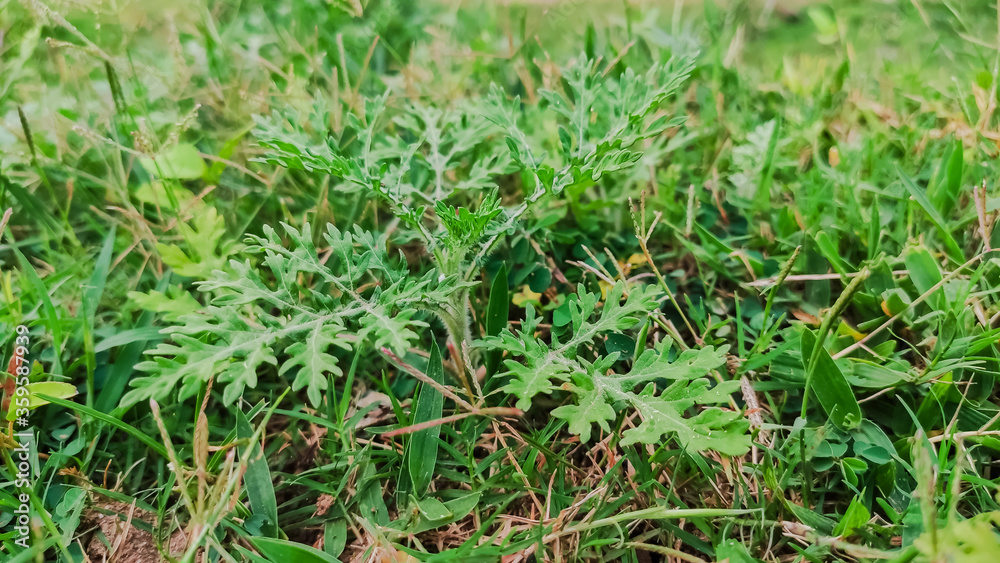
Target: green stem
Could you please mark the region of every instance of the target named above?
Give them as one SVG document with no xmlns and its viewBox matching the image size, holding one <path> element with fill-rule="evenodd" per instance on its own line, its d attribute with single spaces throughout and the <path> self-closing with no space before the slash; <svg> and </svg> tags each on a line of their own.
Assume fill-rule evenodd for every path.
<svg viewBox="0 0 1000 563">
<path fill-rule="evenodd" d="M 455 363 L 457 375 L 470 399 L 475 403 L 475 395 L 470 384 L 469 377 L 470 369 L 465 364 L 463 352 L 472 341 L 469 317 L 467 313 L 468 305 L 468 289 L 464 288 L 455 292 L 450 304 L 452 310 L 457 312 L 457 316 L 444 312 L 438 313 L 448 333 L 449 342 L 454 343 L 453 358 Z"/>
<path fill-rule="evenodd" d="M 795 248 L 790 258 L 786 261 L 775 282 L 768 293 L 763 316 L 763 324 L 759 335 L 764 335 L 772 325 L 769 326 L 770 314 L 773 305 L 778 291 L 791 271 L 794 264 L 801 251 L 802 246 L 800 245 Z M 748 360 L 756 354 L 766 339 L 759 337 L 748 354 L 746 359 Z M 781 322 L 779 317 L 775 322 Z"/>
<path fill-rule="evenodd" d="M 760 511 L 760 509 L 671 509 L 660 506 L 648 508 L 616 515 L 588 522 L 583 522 L 563 529 L 550 535 L 550 537 L 559 537 L 597 528 L 625 522 L 632 522 L 642 520 L 663 520 L 667 519 L 708 518 L 741 515 Z"/>
</svg>

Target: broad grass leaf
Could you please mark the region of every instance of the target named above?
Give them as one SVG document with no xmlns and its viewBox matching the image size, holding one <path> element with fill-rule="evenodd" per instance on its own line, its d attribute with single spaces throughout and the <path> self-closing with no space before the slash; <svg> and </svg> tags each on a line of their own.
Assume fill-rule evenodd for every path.
<svg viewBox="0 0 1000 563">
<path fill-rule="evenodd" d="M 949 255 L 952 259 L 958 262 L 964 262 L 965 258 L 958 244 L 955 240 L 948 225 L 936 207 L 930 202 L 925 191 L 918 187 L 901 169 L 897 167 L 897 173 L 907 191 L 931 219 L 943 240 Z"/>
<path fill-rule="evenodd" d="M 481 499 L 481 493 L 472 493 L 444 502 L 433 499 L 425 499 L 420 502 L 420 509 L 421 519 L 406 531 L 412 534 L 420 533 L 441 527 L 465 518 L 479 503 Z M 435 514 L 440 515 L 440 518 L 428 518 Z"/>
<path fill-rule="evenodd" d="M 50 403 L 50 401 L 40 396 L 41 395 L 52 397 L 59 399 L 67 399 L 77 395 L 77 387 L 69 383 L 50 381 L 40 382 L 29 383 L 23 386 L 28 393 L 27 398 L 28 402 L 27 406 L 22 406 L 18 405 L 15 409 L 15 402 L 18 398 L 14 397 L 11 403 L 9 412 L 7 414 L 7 420 L 12 421 L 16 419 L 17 408 L 25 408 L 32 410 Z"/>
<path fill-rule="evenodd" d="M 773 181 L 775 165 L 774 164 L 775 155 L 782 128 L 782 120 L 778 118 L 770 122 L 772 129 L 768 141 L 763 164 L 757 184 L 757 189 L 754 198 L 754 206 L 757 210 L 762 211 L 767 208 L 771 198 L 771 188 Z"/>
<path fill-rule="evenodd" d="M 727 539 L 722 541 L 716 546 L 715 553 L 717 561 L 727 561 L 730 563 L 757 563 L 758 559 L 754 558 L 750 553 L 746 546 L 737 539 Z"/>
<path fill-rule="evenodd" d="M 944 164 L 944 177 L 935 185 L 933 190 L 929 190 L 929 198 L 934 205 L 938 209 L 942 216 L 949 216 L 952 212 L 960 194 L 964 163 L 964 152 L 962 140 L 956 139 L 951 150 L 946 153 L 947 160 Z"/>
<path fill-rule="evenodd" d="M 378 470 L 370 458 L 360 462 L 358 485 L 358 489 L 355 499 L 360 512 L 370 522 L 382 526 L 388 525 L 390 520 L 387 506 L 383 497 L 383 490 L 381 481 L 378 477 Z"/>
<path fill-rule="evenodd" d="M 918 292 L 922 294 L 926 293 L 943 279 L 939 264 L 931 255 L 927 248 L 923 246 L 911 246 L 904 251 L 903 259 L 909 274 L 909 278 Z M 936 308 L 943 309 L 947 308 L 947 298 L 944 291 L 944 286 L 935 290 L 935 294 L 930 297 L 929 302 Z"/>
<path fill-rule="evenodd" d="M 839 367 L 826 349 L 821 348 L 814 368 L 815 372 L 810 379 L 811 391 L 818 399 L 821 405 L 835 425 L 843 429 L 851 429 L 856 427 L 862 422 L 862 414 L 859 405 L 850 385 Z M 809 370 L 808 362 L 813 353 L 816 343 L 816 337 L 814 332 L 810 330 L 803 330 L 801 338 L 801 351 L 804 369 Z"/>
<path fill-rule="evenodd" d="M 49 293 L 49 289 L 41 279 L 32 265 L 15 245 L 12 249 L 21 267 L 21 272 L 30 283 L 35 293 L 35 299 L 41 302 L 40 312 L 39 316 L 51 335 L 54 350 L 52 372 L 60 375 L 64 374 L 61 357 L 63 345 L 63 326 Z"/>
<path fill-rule="evenodd" d="M 144 444 L 163 458 L 169 457 L 166 447 L 158 441 L 134 427 L 108 414 L 93 409 L 89 407 L 56 397 L 42 394 L 41 398 L 51 403 L 62 407 L 69 410 L 74 410 L 86 415 L 90 416 L 108 425 L 122 430 L 140 442 Z"/>
<path fill-rule="evenodd" d="M 347 529 L 347 523 L 345 518 L 338 518 L 326 522 L 324 529 L 324 551 L 332 556 L 337 557 L 343 552 L 346 546 L 348 536 Z"/>
<path fill-rule="evenodd" d="M 862 500 L 861 494 L 852 500 L 833 532 L 834 536 L 847 536 L 851 535 L 859 528 L 864 527 L 871 518 L 871 514 Z"/>
<path fill-rule="evenodd" d="M 273 538 L 279 537 L 277 501 L 268 465 L 268 459 L 264 456 L 260 442 L 254 442 L 251 447 L 245 447 L 240 449 L 240 456 L 247 460 L 247 468 L 244 477 L 244 482 L 253 515 L 261 516 L 266 519 L 260 530 Z M 253 437 L 254 430 L 246 416 L 241 410 L 236 410 L 237 435 L 238 439 L 248 439 Z"/>
<path fill-rule="evenodd" d="M 824 231 L 818 231 L 815 236 L 815 241 L 819 250 L 828 261 L 836 272 L 841 275 L 845 275 L 855 269 L 844 262 L 836 241 L 831 235 Z"/>
<path fill-rule="evenodd" d="M 636 347 L 636 341 L 632 338 L 626 335 L 617 333 L 612 333 L 607 336 L 605 343 L 605 349 L 608 354 L 619 353 L 622 359 L 630 359 L 635 351 Z"/>
<path fill-rule="evenodd" d="M 300 543 L 273 538 L 258 538 L 252 538 L 251 543 L 264 555 L 271 561 L 275 563 L 338 563 L 338 559 L 322 551 Z"/>
<path fill-rule="evenodd" d="M 851 373 L 844 375 L 852 387 L 859 387 L 871 389 L 882 389 L 894 386 L 911 379 L 909 373 L 867 360 L 851 359 Z"/>
<path fill-rule="evenodd" d="M 433 477 L 437 462 L 440 425 L 436 425 L 414 432 L 410 439 L 408 455 L 408 467 L 415 494 L 421 496 L 426 492 Z M 410 424 L 420 424 L 440 419 L 443 411 L 444 397 L 440 392 L 430 385 L 422 384 L 414 403 L 414 412 Z M 431 349 L 426 374 L 430 378 L 439 383 L 444 383 L 444 372 L 439 346 L 434 342 Z"/>
</svg>

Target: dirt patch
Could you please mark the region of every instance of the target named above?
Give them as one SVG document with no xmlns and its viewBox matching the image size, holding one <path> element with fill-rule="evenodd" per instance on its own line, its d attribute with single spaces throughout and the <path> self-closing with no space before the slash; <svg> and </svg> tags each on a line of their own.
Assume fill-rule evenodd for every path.
<svg viewBox="0 0 1000 563">
<path fill-rule="evenodd" d="M 156 528 L 156 514 L 138 507 L 102 496 L 95 496 L 91 505 L 83 512 L 82 523 L 93 530 L 83 539 L 87 555 L 91 561 L 105 561 L 109 563 L 157 563 L 164 560 L 151 533 L 136 526 L 136 522 L 144 522 Z M 171 534 L 169 542 L 163 546 L 173 556 L 180 556 L 186 548 L 186 537 L 180 529 Z"/>
</svg>

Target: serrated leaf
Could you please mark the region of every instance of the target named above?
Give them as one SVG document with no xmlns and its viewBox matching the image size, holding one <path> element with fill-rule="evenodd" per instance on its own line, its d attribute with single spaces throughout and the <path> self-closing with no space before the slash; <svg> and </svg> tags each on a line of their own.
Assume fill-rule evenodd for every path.
<svg viewBox="0 0 1000 563">
<path fill-rule="evenodd" d="M 638 286 L 631 290 L 624 304 L 620 303 L 625 287 L 620 281 L 610 291 L 599 318 L 592 323 L 586 320 L 596 311 L 600 296 L 586 291 L 582 286 L 578 289 L 577 300 L 568 303 L 573 331 L 572 338 L 563 344 L 553 341 L 551 347 L 537 339 L 533 333 L 538 321 L 533 307 L 529 305 L 521 328 L 516 334 L 507 329 L 498 337 L 485 338 L 483 345 L 506 350 L 513 356 L 524 356 L 524 362 L 508 358 L 504 364 L 515 377 L 504 389 L 520 398 L 516 405 L 522 410 L 527 409 L 535 395 L 551 393 L 556 388 L 554 384 L 568 381 L 571 374 L 580 368 L 574 359 L 580 346 L 591 343 L 596 336 L 604 331 L 620 331 L 631 327 L 656 306 L 655 296 L 659 291 L 650 286 Z"/>
<path fill-rule="evenodd" d="M 195 395 L 212 376 L 223 386 L 223 401 L 230 405 L 248 389 L 256 388 L 260 374 L 283 375 L 297 369 L 292 389 L 306 389 L 311 405 L 318 406 L 328 385 L 328 376 L 342 374 L 331 348 L 354 350 L 360 344 L 390 348 L 402 354 L 419 337 L 413 328 L 427 325 L 414 317 L 419 308 L 431 309 L 453 292 L 470 285 L 454 276 L 439 280 L 433 271 L 419 280 L 392 266 L 383 243 L 365 231 L 342 232 L 330 226 L 325 237 L 334 252 L 324 264 L 313 244 L 309 224 L 299 230 L 285 224 L 282 228 L 287 244 L 275 229 L 266 226 L 262 237 L 249 236 L 248 254 L 260 256 L 259 263 L 232 260 L 225 270 L 217 270 L 210 279 L 197 283 L 198 290 L 210 295 L 212 304 L 179 318 L 180 324 L 162 331 L 171 339 L 146 353 L 151 358 L 135 366 L 147 374 L 131 381 L 132 389 L 122 400 L 126 407 L 151 398 L 163 401 L 175 390 L 181 400 Z M 364 275 L 378 282 L 359 289 Z M 359 340 L 353 343 L 339 335 L 353 332 Z"/>
<path fill-rule="evenodd" d="M 301 340 L 286 348 L 289 357 L 279 369 L 279 375 L 283 375 L 292 368 L 298 366 L 299 370 L 292 385 L 293 392 L 308 388 L 307 394 L 310 402 L 314 408 L 319 407 L 322 400 L 322 392 L 327 389 L 328 373 L 338 377 L 344 374 L 338 366 L 338 359 L 326 351 L 335 346 L 347 350 L 351 349 L 348 343 L 338 335 L 346 329 L 338 323 L 316 324 L 311 330 L 304 334 Z"/>
<path fill-rule="evenodd" d="M 213 206 L 197 214 L 190 224 L 182 222 L 177 225 L 183 236 L 184 240 L 188 242 L 188 250 L 184 250 L 179 245 L 158 243 L 156 246 L 162 260 L 178 274 L 199 279 L 207 279 L 216 270 L 224 269 L 229 256 L 239 251 L 241 247 L 233 242 L 225 240 L 225 222 Z"/>
<path fill-rule="evenodd" d="M 629 69 L 616 78 L 605 78 L 594 61 L 582 55 L 576 63 L 563 70 L 563 91 L 544 89 L 538 91 L 548 110 L 561 117 L 558 132 L 564 165 L 558 171 L 544 164 L 544 156 L 536 156 L 517 123 L 520 106 L 518 98 L 508 104 L 498 87 L 493 86 L 485 116 L 507 133 L 507 142 L 512 159 L 539 179 L 544 190 L 557 195 L 569 186 L 598 181 L 605 173 L 631 168 L 639 162 L 643 153 L 629 149 L 640 141 L 662 133 L 665 129 L 679 125 L 683 118 L 649 118 L 663 102 L 677 91 L 694 69 L 694 61 L 689 58 L 671 58 L 665 65 L 655 66 L 642 76 Z"/>
<path fill-rule="evenodd" d="M 169 322 L 175 322 L 187 315 L 195 313 L 201 306 L 187 291 L 180 290 L 177 286 L 171 286 L 164 292 L 153 290 L 147 293 L 133 291 L 127 294 L 129 301 L 146 310 L 160 313 L 163 319 Z"/>
<path fill-rule="evenodd" d="M 639 412 L 641 423 L 623 434 L 623 444 L 640 443 L 657 444 L 666 436 L 676 438 L 683 447 L 696 451 L 712 450 L 729 455 L 740 455 L 750 449 L 749 424 L 740 413 L 708 407 L 695 417 L 688 417 L 688 410 L 697 405 L 709 405 L 727 402 L 731 394 L 739 389 L 738 382 L 726 382 L 712 386 L 708 374 L 725 364 L 726 347 L 683 351 L 674 361 L 669 361 L 670 351 L 666 346 L 644 351 L 625 374 L 610 371 L 619 357 L 618 351 L 591 361 L 578 356 L 579 348 L 594 341 L 602 332 L 619 332 L 635 325 L 640 318 L 656 309 L 658 290 L 651 286 L 632 287 L 622 304 L 625 285 L 620 282 L 611 288 L 598 318 L 591 320 L 598 310 L 599 296 L 579 288 L 576 300 L 568 301 L 571 335 L 564 344 L 553 338 L 551 343 L 541 342 L 534 333 L 540 321 L 530 305 L 520 330 L 516 334 L 507 328 L 497 337 L 484 338 L 484 346 L 507 352 L 506 367 L 514 378 L 504 389 L 518 397 L 517 408 L 527 409 L 535 395 L 552 393 L 559 389 L 570 391 L 574 400 L 552 411 L 552 415 L 566 420 L 570 431 L 589 441 L 595 424 L 607 433 L 622 407 Z M 665 390 L 658 391 L 658 382 L 673 381 Z"/>
<path fill-rule="evenodd" d="M 610 431 L 609 423 L 617 414 L 612 405 L 626 403 L 640 413 L 642 422 L 635 428 L 624 431 L 622 445 L 634 443 L 659 444 L 664 436 L 674 436 L 683 447 L 697 451 L 712 450 L 729 455 L 740 455 L 749 449 L 748 424 L 739 413 L 710 408 L 691 419 L 685 416 L 685 411 L 696 404 L 709 404 L 726 402 L 731 394 L 739 389 L 739 382 L 724 382 L 709 389 L 708 372 L 725 364 L 726 347 L 716 349 L 711 347 L 684 351 L 673 363 L 667 360 L 668 351 L 663 346 L 654 350 L 646 350 L 627 374 L 607 374 L 600 370 L 588 370 L 586 377 L 576 376 L 570 390 L 576 395 L 578 404 L 559 407 L 551 414 L 569 421 L 571 431 L 580 434 L 582 442 L 590 440 L 590 423 L 597 423 L 606 432 Z M 654 382 L 663 379 L 676 381 L 659 394 Z M 635 392 L 636 386 L 642 386 L 642 391 Z"/>
</svg>

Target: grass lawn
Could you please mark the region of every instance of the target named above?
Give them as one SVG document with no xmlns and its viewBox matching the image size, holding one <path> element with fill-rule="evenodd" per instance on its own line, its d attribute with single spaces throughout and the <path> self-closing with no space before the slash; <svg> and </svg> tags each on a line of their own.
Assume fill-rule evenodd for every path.
<svg viewBox="0 0 1000 563">
<path fill-rule="evenodd" d="M 1000 408 L 996 383 L 1000 373 L 1000 166 L 1000 3 L 968 0 L 646 2 L 587 0 L 489 2 L 373 0 L 0 0 L 0 335 L 8 373 L 0 379 L 0 560 L 11 563 L 434 562 L 996 562 L 1000 556 Z"/>
</svg>

